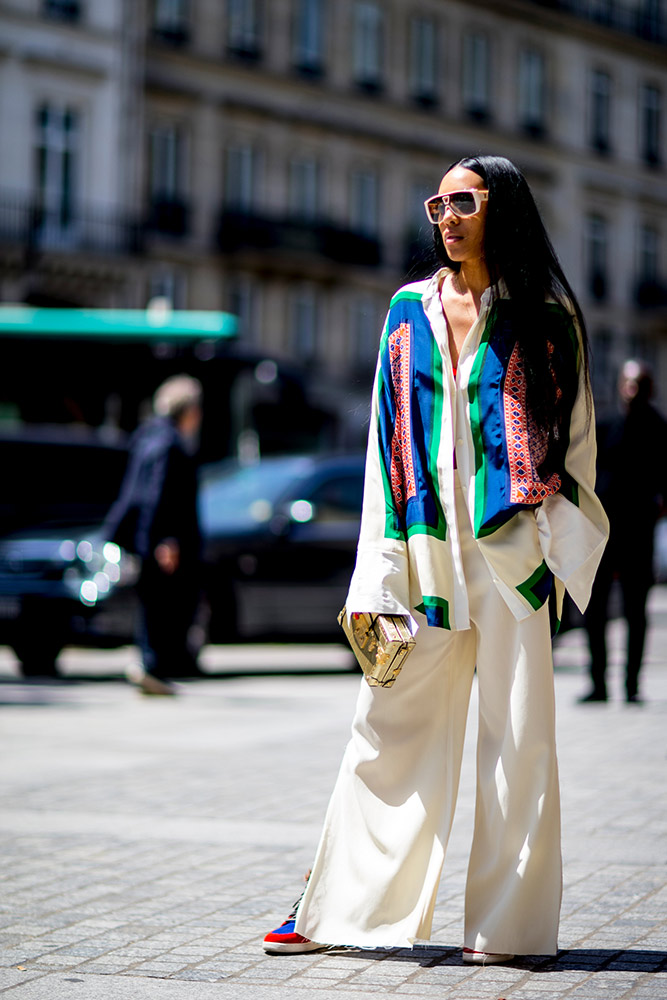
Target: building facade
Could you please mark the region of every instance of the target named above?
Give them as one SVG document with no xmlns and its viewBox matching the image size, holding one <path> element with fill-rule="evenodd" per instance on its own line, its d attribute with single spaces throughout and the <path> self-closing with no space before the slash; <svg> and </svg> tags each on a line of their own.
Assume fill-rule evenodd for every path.
<svg viewBox="0 0 667 1000">
<path fill-rule="evenodd" d="M 626 356 L 640 356 L 653 365 L 658 386 L 667 386 L 667 206 L 665 116 L 667 97 L 667 18 L 661 0 L 506 0 L 125 0 L 0 0 L 0 201 L 0 298 L 140 307 L 160 295 L 178 307 L 229 309 L 240 315 L 242 341 L 259 351 L 306 365 L 324 402 L 339 409 L 352 437 L 361 430 L 379 335 L 390 295 L 400 283 L 435 269 L 422 199 L 435 191 L 448 164 L 466 154 L 497 151 L 521 165 L 536 195 L 551 236 L 586 314 L 593 347 L 595 390 L 601 410 L 613 405 L 615 371 Z"/>
<path fill-rule="evenodd" d="M 0 298 L 4 301 L 25 301 L 79 305 L 128 305 L 142 299 L 143 293 L 136 269 L 141 201 L 138 149 L 143 141 L 142 99 L 143 70 L 136 60 L 143 57 L 144 34 L 132 39 L 137 26 L 124 18 L 126 0 L 4 0 L 0 5 Z"/>
</svg>

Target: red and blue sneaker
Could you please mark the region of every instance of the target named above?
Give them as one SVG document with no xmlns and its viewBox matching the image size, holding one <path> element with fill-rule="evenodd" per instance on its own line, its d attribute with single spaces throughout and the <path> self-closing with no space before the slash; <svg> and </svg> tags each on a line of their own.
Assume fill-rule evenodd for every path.
<svg viewBox="0 0 667 1000">
<path fill-rule="evenodd" d="M 295 932 L 295 922 L 297 910 L 303 896 L 303 891 L 300 897 L 294 904 L 292 911 L 287 919 L 277 928 L 266 935 L 263 941 L 263 948 L 268 953 L 285 953 L 298 954 L 322 949 L 327 946 L 313 941 Z M 310 873 L 309 871 L 305 878 L 307 884 Z"/>
<path fill-rule="evenodd" d="M 289 953 L 296 954 L 319 950 L 326 947 L 295 932 L 295 917 L 290 917 L 279 927 L 265 936 L 263 943 L 264 950 L 268 953 Z"/>
</svg>

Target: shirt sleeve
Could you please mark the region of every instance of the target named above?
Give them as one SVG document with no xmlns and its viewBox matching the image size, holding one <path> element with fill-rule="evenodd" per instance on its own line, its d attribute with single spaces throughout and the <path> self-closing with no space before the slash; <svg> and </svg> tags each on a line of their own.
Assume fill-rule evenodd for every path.
<svg viewBox="0 0 667 1000">
<path fill-rule="evenodd" d="M 578 342 L 578 386 L 570 418 L 569 441 L 565 456 L 565 472 L 572 485 L 567 490 L 546 498 L 536 513 L 541 546 L 545 561 L 557 579 L 563 583 L 582 613 L 588 604 L 593 581 L 607 541 L 609 530 L 608 518 L 595 492 L 596 454 L 595 418 L 592 401 L 589 406 L 589 390 L 586 370 L 581 360 L 582 354 L 581 337 L 575 319 L 574 324 Z"/>
<path fill-rule="evenodd" d="M 373 389 L 366 461 L 363 504 L 356 563 L 346 603 L 348 614 L 357 612 L 393 614 L 410 614 L 408 549 L 405 534 L 397 525 L 397 512 L 393 502 L 391 484 L 391 460 L 392 432 L 395 416 L 395 404 L 391 379 L 387 377 L 386 336 L 383 336 Z"/>
</svg>

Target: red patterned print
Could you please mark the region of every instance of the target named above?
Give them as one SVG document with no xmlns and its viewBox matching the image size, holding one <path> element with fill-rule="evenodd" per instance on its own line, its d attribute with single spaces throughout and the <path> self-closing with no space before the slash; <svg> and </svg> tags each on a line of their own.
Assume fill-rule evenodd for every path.
<svg viewBox="0 0 667 1000">
<path fill-rule="evenodd" d="M 416 496 L 416 484 L 412 454 L 411 437 L 410 398 L 410 328 L 408 323 L 402 323 L 389 335 L 388 342 L 391 373 L 396 403 L 396 415 L 391 447 L 391 473 L 392 493 L 399 513 L 404 514 L 406 501 Z"/>
<path fill-rule="evenodd" d="M 528 416 L 526 406 L 526 380 L 524 363 L 517 343 L 509 360 L 503 391 L 504 401 L 505 432 L 508 451 L 510 478 L 510 499 L 511 503 L 536 504 L 557 492 L 562 483 L 557 473 L 551 475 L 546 483 L 541 480 L 536 469 L 546 456 L 547 443 L 544 435 Z"/>
</svg>

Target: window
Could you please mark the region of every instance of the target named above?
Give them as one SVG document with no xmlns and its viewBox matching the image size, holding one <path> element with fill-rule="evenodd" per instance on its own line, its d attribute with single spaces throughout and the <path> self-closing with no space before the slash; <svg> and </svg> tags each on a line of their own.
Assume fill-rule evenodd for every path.
<svg viewBox="0 0 667 1000">
<path fill-rule="evenodd" d="M 593 21 L 604 24 L 608 24 L 613 23 L 612 18 L 613 9 L 614 4 L 613 0 L 588 0 L 588 14 Z"/>
<path fill-rule="evenodd" d="M 172 124 L 165 124 L 154 128 L 150 135 L 149 176 L 149 197 L 151 208 L 151 226 L 158 231 L 174 235 L 183 235 L 187 228 L 187 209 L 184 198 L 186 185 L 185 137 L 180 127 Z"/>
<path fill-rule="evenodd" d="M 379 192 L 379 180 L 377 172 L 370 170 L 359 170 L 352 173 L 350 181 L 350 222 L 352 230 L 371 238 L 376 238 L 378 234 L 379 220 L 378 212 Z"/>
<path fill-rule="evenodd" d="M 420 103 L 427 105 L 435 103 L 437 96 L 436 56 L 437 44 L 437 30 L 435 21 L 431 18 L 417 16 L 410 19 L 409 50 L 409 84 L 411 96 Z"/>
<path fill-rule="evenodd" d="M 408 277 L 413 280 L 425 277 L 433 273 L 435 262 L 433 244 L 433 227 L 427 222 L 422 203 L 437 190 L 438 180 L 425 178 L 412 180 L 407 189 L 406 202 L 406 216 L 404 258 L 404 269 Z"/>
<path fill-rule="evenodd" d="M 38 108 L 36 118 L 36 183 L 41 233 L 43 238 L 56 240 L 72 229 L 75 220 L 78 155 L 79 116 L 74 108 L 45 103 Z"/>
<path fill-rule="evenodd" d="M 637 273 L 637 301 L 640 306 L 664 306 L 667 302 L 667 289 L 660 276 L 660 232 L 653 225 L 640 225 L 638 236 Z"/>
<path fill-rule="evenodd" d="M 354 77 L 358 85 L 370 91 L 376 91 L 382 87 L 383 71 L 383 13 L 379 4 L 370 0 L 358 0 L 354 7 L 353 40 L 353 55 Z"/>
<path fill-rule="evenodd" d="M 185 308 L 185 280 L 183 274 L 177 272 L 171 268 L 160 268 L 151 274 L 149 285 L 149 303 L 156 299 L 166 300 L 171 307 L 175 309 Z"/>
<path fill-rule="evenodd" d="M 640 36 L 647 39 L 664 43 L 665 37 L 665 27 L 664 0 L 640 0 L 637 14 L 638 20 L 638 32 Z"/>
<path fill-rule="evenodd" d="M 490 55 L 488 37 L 480 33 L 469 33 L 464 36 L 463 59 L 463 104 L 467 113 L 478 120 L 484 120 L 489 116 L 490 106 Z"/>
<path fill-rule="evenodd" d="M 43 0 L 42 10 L 45 16 L 51 19 L 69 22 L 76 22 L 80 20 L 81 16 L 81 3 L 77 0 Z"/>
<path fill-rule="evenodd" d="M 611 148 L 611 94 L 612 90 L 611 77 L 607 72 L 599 70 L 593 70 L 590 77 L 590 141 L 593 148 L 601 153 L 608 153 Z"/>
<path fill-rule="evenodd" d="M 260 286 L 252 277 L 246 274 L 232 274 L 229 279 L 227 294 L 227 309 L 238 318 L 238 337 L 246 343 L 259 343 L 259 337 L 258 321 Z"/>
<path fill-rule="evenodd" d="M 521 127 L 530 134 L 537 135 L 543 134 L 545 127 L 545 61 L 542 53 L 533 49 L 525 49 L 520 52 L 519 65 L 519 91 L 518 95 L 519 117 Z"/>
<path fill-rule="evenodd" d="M 657 87 L 650 85 L 641 86 L 640 97 L 640 134 L 641 156 L 647 164 L 652 166 L 661 163 L 661 92 Z"/>
<path fill-rule="evenodd" d="M 297 0 L 294 24 L 293 43 L 293 64 L 304 73 L 316 75 L 321 73 L 323 69 L 324 53 L 324 0 Z"/>
<path fill-rule="evenodd" d="M 660 367 L 660 363 L 656 341 L 650 334 L 635 332 L 631 332 L 627 338 L 627 348 L 626 357 L 637 359 L 643 362 L 651 373 L 655 373 L 659 371 Z"/>
<path fill-rule="evenodd" d="M 613 346 L 614 338 L 612 332 L 604 328 L 592 331 L 591 338 L 591 375 L 596 405 L 602 408 L 613 404 L 616 395 L 615 386 L 615 375 L 613 363 Z"/>
<path fill-rule="evenodd" d="M 289 171 L 289 207 L 291 216 L 299 220 L 310 221 L 317 219 L 319 212 L 319 187 L 320 173 L 319 166 L 316 160 L 312 158 L 298 158 L 291 161 Z"/>
<path fill-rule="evenodd" d="M 648 225 L 642 225 L 639 230 L 638 257 L 638 271 L 640 282 L 654 283 L 658 282 L 659 264 L 659 231 L 652 226 Z"/>
<path fill-rule="evenodd" d="M 225 187 L 225 201 L 228 208 L 239 212 L 250 213 L 254 205 L 257 167 L 257 157 L 256 152 L 250 144 L 241 144 L 228 147 L 226 154 Z"/>
<path fill-rule="evenodd" d="M 183 157 L 183 137 L 179 128 L 172 125 L 157 127 L 151 132 L 150 165 L 150 181 L 151 195 L 152 199 L 175 200 L 182 195 L 184 166 Z"/>
<path fill-rule="evenodd" d="M 229 50 L 240 57 L 254 59 L 260 55 L 260 6 L 261 0 L 227 0 L 227 38 Z"/>
<path fill-rule="evenodd" d="M 608 227 L 605 219 L 597 215 L 587 216 L 585 233 L 586 243 L 586 259 L 588 290 L 593 299 L 600 301 L 607 297 L 607 265 L 608 243 Z"/>
<path fill-rule="evenodd" d="M 189 0 L 154 0 L 153 17 L 153 34 L 162 40 L 176 45 L 185 43 L 189 36 Z"/>
<path fill-rule="evenodd" d="M 380 321 L 374 298 L 369 295 L 359 295 L 354 298 L 350 304 L 349 311 L 349 327 L 350 343 L 349 358 L 352 365 L 361 366 L 367 368 L 374 366 L 377 354 L 380 331 Z"/>
<path fill-rule="evenodd" d="M 305 286 L 292 291 L 290 298 L 289 334 L 289 348 L 294 356 L 302 362 L 314 359 L 316 352 L 319 311 L 319 305 L 316 293 L 313 288 Z"/>
</svg>

